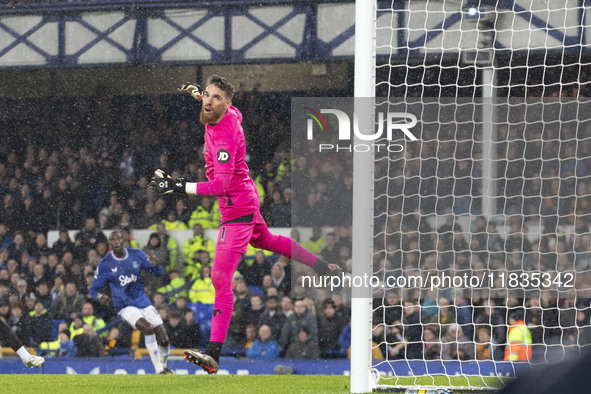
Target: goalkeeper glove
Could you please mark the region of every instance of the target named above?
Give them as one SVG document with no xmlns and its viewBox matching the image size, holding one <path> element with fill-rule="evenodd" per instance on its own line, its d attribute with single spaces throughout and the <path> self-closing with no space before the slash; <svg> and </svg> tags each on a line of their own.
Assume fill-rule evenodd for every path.
<svg viewBox="0 0 591 394">
<path fill-rule="evenodd" d="M 168 194 L 173 192 L 186 193 L 185 188 L 186 182 L 184 178 L 178 178 L 174 179 L 163 170 L 157 169 L 155 172 L 155 176 L 151 178 L 151 182 L 149 183 L 149 187 L 153 189 L 157 194 Z"/>
<path fill-rule="evenodd" d="M 202 96 L 201 90 L 200 92 L 201 87 L 199 84 L 190 82 L 186 82 L 181 85 L 178 89 L 181 92 L 187 92 L 193 96 L 195 98 L 199 99 L 198 95 L 199 96 Z"/>
</svg>

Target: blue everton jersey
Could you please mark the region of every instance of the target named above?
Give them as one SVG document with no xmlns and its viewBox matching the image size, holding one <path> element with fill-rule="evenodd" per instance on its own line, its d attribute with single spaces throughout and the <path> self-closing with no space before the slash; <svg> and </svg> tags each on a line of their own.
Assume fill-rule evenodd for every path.
<svg viewBox="0 0 591 394">
<path fill-rule="evenodd" d="M 155 267 L 149 262 L 146 255 L 142 250 L 136 249 L 125 249 L 126 253 L 125 257 L 120 259 L 115 256 L 112 251 L 105 256 L 99 263 L 93 280 L 88 293 L 95 299 L 97 298 L 98 290 L 108 283 L 112 292 L 112 299 L 116 312 L 126 307 L 131 306 L 142 308 L 149 306 L 151 303 L 144 290 L 144 284 L 141 278 L 141 270 L 144 269 L 156 276 L 161 276 L 165 273 L 161 265 Z"/>
</svg>

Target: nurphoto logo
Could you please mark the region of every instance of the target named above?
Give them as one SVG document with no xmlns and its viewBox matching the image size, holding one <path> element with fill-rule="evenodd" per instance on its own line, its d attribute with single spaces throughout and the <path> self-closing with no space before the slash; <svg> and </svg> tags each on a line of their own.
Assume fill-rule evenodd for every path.
<svg viewBox="0 0 591 394">
<path fill-rule="evenodd" d="M 329 132 L 328 124 L 323 114 L 335 115 L 338 122 L 338 144 L 322 143 L 318 144 L 319 152 L 327 151 L 366 152 L 370 151 L 372 148 L 379 152 L 383 149 L 395 153 L 404 151 L 404 146 L 400 144 L 392 143 L 393 138 L 399 139 L 404 136 L 411 141 L 416 141 L 419 139 L 409 130 L 417 124 L 417 120 L 416 116 L 410 113 L 402 112 L 389 112 L 385 114 L 382 112 L 377 112 L 377 131 L 373 131 L 369 134 L 362 132 L 359 125 L 359 117 L 357 113 L 353 113 L 353 127 L 351 127 L 351 123 L 349 115 L 344 111 L 336 109 L 321 109 L 317 111 L 311 108 L 306 108 L 306 113 L 310 118 L 307 119 L 307 140 L 314 140 L 314 128 L 320 129 L 320 132 L 324 133 Z M 341 143 L 341 141 L 352 141 L 352 136 L 351 129 L 358 139 L 365 141 L 373 141 L 373 143 L 365 143 L 351 144 Z M 377 143 L 375 142 L 383 138 L 384 131 L 387 143 Z"/>
</svg>

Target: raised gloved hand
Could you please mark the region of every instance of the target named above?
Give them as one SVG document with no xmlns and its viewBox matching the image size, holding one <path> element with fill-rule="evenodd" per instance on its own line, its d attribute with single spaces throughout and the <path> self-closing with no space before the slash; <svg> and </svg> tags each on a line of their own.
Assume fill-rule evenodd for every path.
<svg viewBox="0 0 591 394">
<path fill-rule="evenodd" d="M 149 187 L 153 189 L 157 194 L 168 194 L 174 192 L 185 193 L 185 188 L 186 182 L 184 178 L 178 178 L 174 179 L 163 170 L 157 169 L 155 172 L 155 176 L 151 178 L 151 182 L 149 183 Z"/>
<path fill-rule="evenodd" d="M 180 92 L 186 92 L 190 94 L 195 98 L 199 100 L 203 99 L 202 98 L 201 86 L 199 84 L 191 82 L 186 82 L 181 85 L 178 89 Z"/>
</svg>

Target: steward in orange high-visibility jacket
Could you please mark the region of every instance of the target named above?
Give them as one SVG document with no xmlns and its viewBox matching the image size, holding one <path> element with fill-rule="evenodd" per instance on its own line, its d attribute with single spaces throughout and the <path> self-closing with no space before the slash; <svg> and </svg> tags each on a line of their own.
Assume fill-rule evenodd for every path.
<svg viewBox="0 0 591 394">
<path fill-rule="evenodd" d="M 513 312 L 509 315 L 508 322 L 510 326 L 507 339 L 508 344 L 505 349 L 504 361 L 529 361 L 532 357 L 532 340 L 531 333 L 528 327 L 525 325 L 522 312 Z"/>
</svg>

